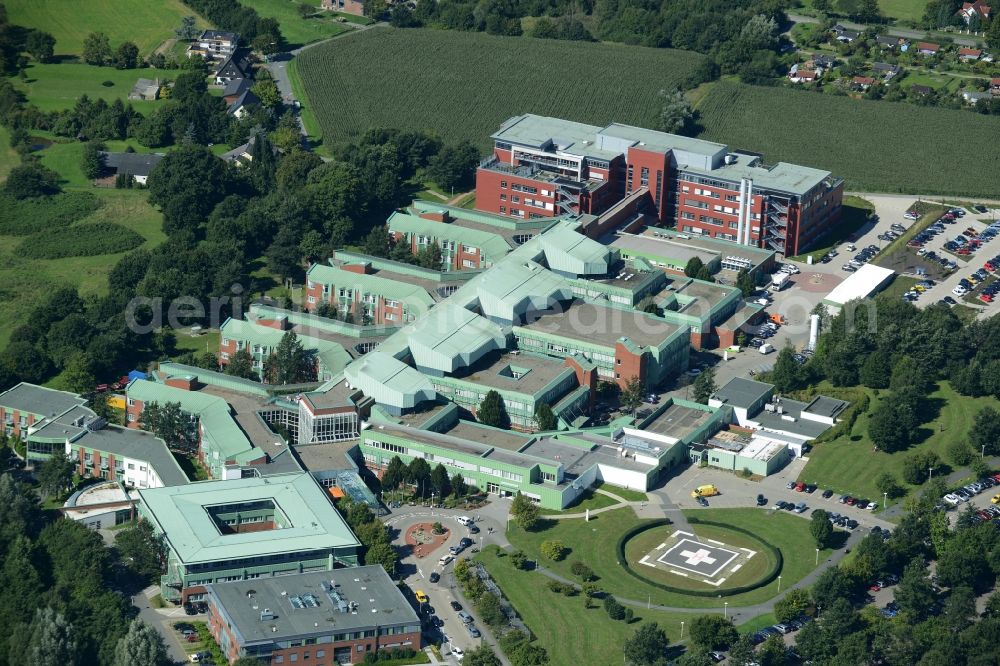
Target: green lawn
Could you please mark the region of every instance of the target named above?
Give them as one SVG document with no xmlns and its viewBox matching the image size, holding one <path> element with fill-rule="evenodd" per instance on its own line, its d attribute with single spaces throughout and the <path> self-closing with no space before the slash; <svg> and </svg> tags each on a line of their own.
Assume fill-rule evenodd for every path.
<svg viewBox="0 0 1000 666">
<path fill-rule="evenodd" d="M 319 3 L 313 0 L 303 3 L 292 0 L 241 0 L 241 4 L 253 8 L 261 17 L 274 18 L 279 22 L 282 35 L 290 48 L 296 47 L 343 33 L 353 29 L 341 21 L 336 20 L 340 16 L 318 10 Z M 308 18 L 302 18 L 297 11 L 300 4 L 314 5 L 317 9 L 315 14 Z"/>
<path fill-rule="evenodd" d="M 177 77 L 179 70 L 160 70 L 149 68 L 130 70 L 120 70 L 110 67 L 96 67 L 78 63 L 42 64 L 35 63 L 26 69 L 26 82 L 13 78 L 15 86 L 25 94 L 29 102 L 37 106 L 43 111 L 52 111 L 72 108 L 79 97 L 85 94 L 92 99 L 104 99 L 110 102 L 118 98 L 130 104 L 137 110 L 144 114 L 154 109 L 159 102 L 147 101 L 128 101 L 128 95 L 138 78 L 172 80 Z M 112 86 L 102 85 L 107 81 L 113 82 Z"/>
<path fill-rule="evenodd" d="M 0 348 L 6 346 L 11 333 L 24 319 L 41 297 L 57 286 L 70 285 L 78 287 L 82 295 L 107 294 L 107 275 L 122 254 L 105 255 L 47 260 L 26 259 L 15 255 L 14 251 L 21 239 L 0 236 L 0 291 Z M 162 215 L 147 203 L 145 191 L 137 190 L 92 189 L 105 202 L 101 208 L 75 223 L 114 222 L 135 230 L 146 238 L 145 247 L 154 247 L 165 239 L 162 229 Z"/>
<path fill-rule="evenodd" d="M 5 128 L 0 126 L 0 181 L 4 180 L 11 169 L 20 164 L 20 159 L 17 153 L 10 146 L 10 132 Z"/>
<path fill-rule="evenodd" d="M 666 631 L 672 643 L 676 643 L 680 636 L 681 620 L 689 622 L 693 615 L 633 608 L 637 616 L 630 625 L 610 620 L 598 600 L 594 608 L 585 609 L 582 595 L 568 597 L 551 592 L 543 586 L 548 581 L 539 573 L 515 570 L 507 557 L 498 557 L 498 549 L 491 545 L 476 557 L 483 563 L 518 613 L 537 638 L 537 643 L 547 650 L 550 666 L 572 666 L 617 664 L 622 660 L 622 644 L 644 621 L 655 621 Z M 612 550 L 611 544 L 607 544 L 608 550 Z"/>
<path fill-rule="evenodd" d="M 620 503 L 611 497 L 588 490 L 581 495 L 580 501 L 568 507 L 563 511 L 541 508 L 539 511 L 541 515 L 576 514 L 588 510 L 593 511 L 597 509 L 608 507 Z"/>
<path fill-rule="evenodd" d="M 141 54 L 147 55 L 165 40 L 174 36 L 174 29 L 180 26 L 181 17 L 196 14 L 179 0 L 88 0 L 81 2 L 69 2 L 65 0 L 22 0 L 6 3 L 10 23 L 33 29 L 40 29 L 53 35 L 56 40 L 55 52 L 59 55 L 81 55 L 86 36 L 92 32 L 103 32 L 108 35 L 113 50 L 123 41 L 130 40 L 138 46 Z M 197 24 L 203 28 L 207 25 L 200 17 Z"/>
<path fill-rule="evenodd" d="M 927 4 L 922 0 L 879 0 L 878 6 L 882 14 L 888 17 L 915 22 L 919 22 L 923 15 Z"/>
<path fill-rule="evenodd" d="M 220 334 L 219 330 L 210 330 L 197 336 L 193 336 L 181 331 L 176 331 L 176 347 L 178 354 L 189 352 L 199 353 L 208 352 L 218 354 L 219 350 Z"/>
<path fill-rule="evenodd" d="M 874 480 L 883 471 L 891 472 L 904 487 L 911 488 L 902 479 L 901 472 L 904 459 L 914 451 L 933 450 L 943 461 L 948 462 L 947 447 L 952 442 L 965 440 L 976 413 L 984 406 L 1000 407 L 1000 402 L 991 397 L 971 398 L 957 394 L 946 381 L 928 398 L 941 406 L 939 415 L 924 426 L 929 436 L 922 442 L 907 451 L 894 453 L 876 452 L 867 434 L 867 416 L 863 414 L 859 416 L 851 433 L 831 441 L 817 444 L 809 454 L 809 461 L 798 479 L 841 493 L 882 501 L 882 493 L 876 488 Z M 870 408 L 874 408 L 877 399 L 873 399 Z"/>
<path fill-rule="evenodd" d="M 832 248 L 848 239 L 862 227 L 868 219 L 868 215 L 874 210 L 874 205 L 865 199 L 855 196 L 845 196 L 843 200 L 843 208 L 842 219 L 828 235 L 819 240 L 820 246 L 802 254 L 787 258 L 792 261 L 807 262 L 807 256 L 812 255 L 816 261 L 823 257 Z"/>
<path fill-rule="evenodd" d="M 630 507 L 594 515 L 589 523 L 580 518 L 551 522 L 545 530 L 526 532 L 513 525 L 508 532 L 510 542 L 527 553 L 529 557 L 568 578 L 572 578 L 569 565 L 578 559 L 590 566 L 599 577 L 601 586 L 618 596 L 636 599 L 651 598 L 654 603 L 676 607 L 709 608 L 719 606 L 718 600 L 667 592 L 631 576 L 618 563 L 615 545 L 622 534 L 643 521 L 637 518 Z M 797 516 L 754 509 L 711 509 L 691 511 L 687 514 L 706 520 L 735 525 L 751 531 L 761 539 L 782 551 L 784 561 L 782 573 L 784 586 L 799 580 L 814 568 L 814 545 L 808 529 L 809 522 Z M 776 582 L 765 587 L 727 598 L 731 606 L 756 604 L 776 595 Z M 552 539 L 561 540 L 571 551 L 564 561 L 552 562 L 542 557 L 539 550 L 541 542 Z"/>
</svg>

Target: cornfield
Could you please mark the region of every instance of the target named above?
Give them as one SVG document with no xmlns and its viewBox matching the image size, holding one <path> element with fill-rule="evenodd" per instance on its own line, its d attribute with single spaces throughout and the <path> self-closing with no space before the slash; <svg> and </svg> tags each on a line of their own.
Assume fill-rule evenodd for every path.
<svg viewBox="0 0 1000 666">
<path fill-rule="evenodd" d="M 718 82 L 699 105 L 700 121 L 706 130 L 700 137 L 728 144 L 734 148 L 762 152 L 768 162 L 784 161 L 822 168 L 844 177 L 849 190 L 997 197 L 1000 168 L 1000 119 L 969 112 L 878 101 L 861 100 L 802 91 Z"/>
<path fill-rule="evenodd" d="M 468 140 L 485 149 L 490 144 L 488 136 L 507 118 L 528 112 L 601 125 L 614 122 L 654 127 L 660 110 L 657 91 L 678 86 L 705 58 L 699 54 L 673 50 L 489 35 L 454 31 L 380 28 L 338 39 L 301 52 L 296 65 L 310 104 L 327 143 L 353 139 L 370 128 L 379 127 L 434 131 L 446 141 Z"/>
</svg>

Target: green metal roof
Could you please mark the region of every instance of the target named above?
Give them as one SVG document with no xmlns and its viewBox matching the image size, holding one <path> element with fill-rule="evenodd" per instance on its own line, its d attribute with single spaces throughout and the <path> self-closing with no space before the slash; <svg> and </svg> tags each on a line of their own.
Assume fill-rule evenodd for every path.
<svg viewBox="0 0 1000 666">
<path fill-rule="evenodd" d="M 279 345 L 287 331 L 272 328 L 237 319 L 229 318 L 220 328 L 222 337 L 245 341 L 255 344 L 259 344 L 273 349 Z M 349 353 L 338 343 L 302 334 L 296 333 L 299 341 L 305 349 L 315 351 L 323 366 L 330 374 L 340 373 L 351 360 Z"/>
<path fill-rule="evenodd" d="M 253 319 L 278 319 L 283 317 L 287 319 L 289 323 L 341 336 L 360 339 L 387 336 L 397 331 L 399 326 L 383 326 L 350 324 L 333 318 L 323 317 L 307 312 L 283 309 L 259 303 L 250 304 L 249 313 Z"/>
<path fill-rule="evenodd" d="M 427 315 L 403 329 L 402 333 L 405 337 L 414 360 L 418 366 L 449 372 L 470 365 L 486 353 L 504 347 L 507 339 L 499 326 L 462 307 L 446 301 L 431 310 Z"/>
<path fill-rule="evenodd" d="M 345 369 L 345 377 L 349 383 L 380 404 L 390 405 L 402 409 L 411 408 L 423 401 L 435 399 L 436 393 L 430 381 L 418 371 L 393 357 L 378 351 L 372 351 Z"/>
<path fill-rule="evenodd" d="M 520 263 L 504 262 L 503 269 L 492 271 L 489 275 L 489 279 L 478 280 L 478 295 L 483 315 L 511 323 L 530 309 L 546 309 L 552 307 L 555 301 L 567 300 L 572 297 L 572 290 L 566 280 L 533 261 Z"/>
<path fill-rule="evenodd" d="M 307 278 L 311 281 L 325 284 L 334 285 L 338 288 L 349 288 L 381 296 L 386 299 L 397 300 L 413 307 L 415 312 L 420 311 L 420 307 L 429 308 L 433 303 L 432 297 L 422 288 L 406 283 L 380 277 L 376 275 L 362 274 L 344 270 L 338 267 L 316 263 L 307 271 Z"/>
<path fill-rule="evenodd" d="M 511 247 L 501 235 L 475 229 L 471 229 L 454 224 L 429 220 L 405 213 L 396 212 L 388 220 L 389 229 L 393 232 L 428 236 L 438 240 L 447 240 L 478 248 L 490 261 L 496 261 L 510 252 Z"/>
<path fill-rule="evenodd" d="M 309 473 L 293 473 L 229 480 L 200 482 L 186 485 L 140 490 L 139 495 L 148 514 L 163 533 L 172 550 L 185 565 L 329 548 L 358 547 L 360 543 L 330 501 L 326 494 Z M 255 502 L 264 499 L 271 500 L 290 525 L 281 529 L 223 535 L 205 507 Z"/>
<path fill-rule="evenodd" d="M 551 269 L 577 275 L 604 275 L 608 273 L 612 252 L 611 248 L 566 227 L 561 227 L 544 234 L 540 239 L 545 253 L 546 261 Z"/>
<path fill-rule="evenodd" d="M 544 228 L 552 224 L 553 218 L 519 219 L 511 218 L 472 209 L 464 208 L 426 200 L 414 200 L 409 208 L 418 213 L 441 212 L 446 212 L 452 217 L 458 219 L 509 230 L 536 230 Z"/>
</svg>

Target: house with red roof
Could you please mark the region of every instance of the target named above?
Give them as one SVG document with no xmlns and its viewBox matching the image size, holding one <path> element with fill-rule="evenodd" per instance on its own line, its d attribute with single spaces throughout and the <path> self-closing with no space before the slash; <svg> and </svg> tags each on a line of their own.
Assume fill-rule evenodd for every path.
<svg viewBox="0 0 1000 666">
<path fill-rule="evenodd" d="M 852 88 L 859 90 L 867 90 L 877 82 L 873 77 L 854 76 L 852 80 Z"/>
<path fill-rule="evenodd" d="M 990 91 L 992 95 L 996 96 L 1000 96 L 1000 78 L 992 78 L 990 85 Z"/>
<path fill-rule="evenodd" d="M 977 16 L 981 20 L 988 20 L 991 15 L 991 7 L 981 0 L 977 0 L 974 2 L 965 2 L 962 7 L 957 13 L 963 20 L 968 25 L 973 17 Z"/>
<path fill-rule="evenodd" d="M 960 48 L 958 52 L 959 58 L 964 61 L 975 61 L 979 59 L 982 55 L 982 51 L 978 49 L 968 48 Z"/>
<path fill-rule="evenodd" d="M 933 43 L 923 42 L 919 42 L 916 46 L 918 53 L 922 55 L 935 55 L 940 51 L 941 47 L 939 44 Z"/>
</svg>

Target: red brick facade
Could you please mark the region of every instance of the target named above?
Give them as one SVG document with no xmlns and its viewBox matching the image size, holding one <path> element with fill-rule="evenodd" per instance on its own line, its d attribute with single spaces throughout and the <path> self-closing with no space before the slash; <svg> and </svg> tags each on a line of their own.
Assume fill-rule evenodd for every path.
<svg viewBox="0 0 1000 666">
<path fill-rule="evenodd" d="M 11 434 L 23 440 L 27 439 L 27 431 L 29 427 L 35 423 L 36 419 L 34 415 L 29 413 L 23 413 L 17 410 L 7 410 L 0 407 L 0 422 L 3 422 L 5 427 L 9 424 L 12 429 Z M 21 422 L 22 414 L 25 418 L 25 427 L 22 432 Z"/>
<path fill-rule="evenodd" d="M 354 285 L 339 285 L 311 281 L 306 285 L 305 306 L 308 310 L 316 310 L 319 305 L 323 303 L 336 306 L 339 310 L 344 302 L 338 296 L 339 288 L 352 288 L 353 296 L 350 306 L 350 310 L 355 322 L 377 325 L 400 325 L 405 323 L 405 302 L 397 300 L 387 299 L 380 295 L 375 296 L 375 303 L 367 303 L 363 301 L 364 294 Z M 342 269 L 352 272 L 361 272 L 356 270 L 361 265 L 343 265 Z M 363 316 L 367 310 L 371 317 L 365 320 Z"/>
<path fill-rule="evenodd" d="M 646 381 L 645 372 L 645 357 L 642 353 L 637 354 L 628 349 L 623 343 L 617 342 L 615 348 L 615 382 L 619 387 L 624 388 L 629 380 L 633 378 L 637 378 L 645 385 Z"/>
</svg>

